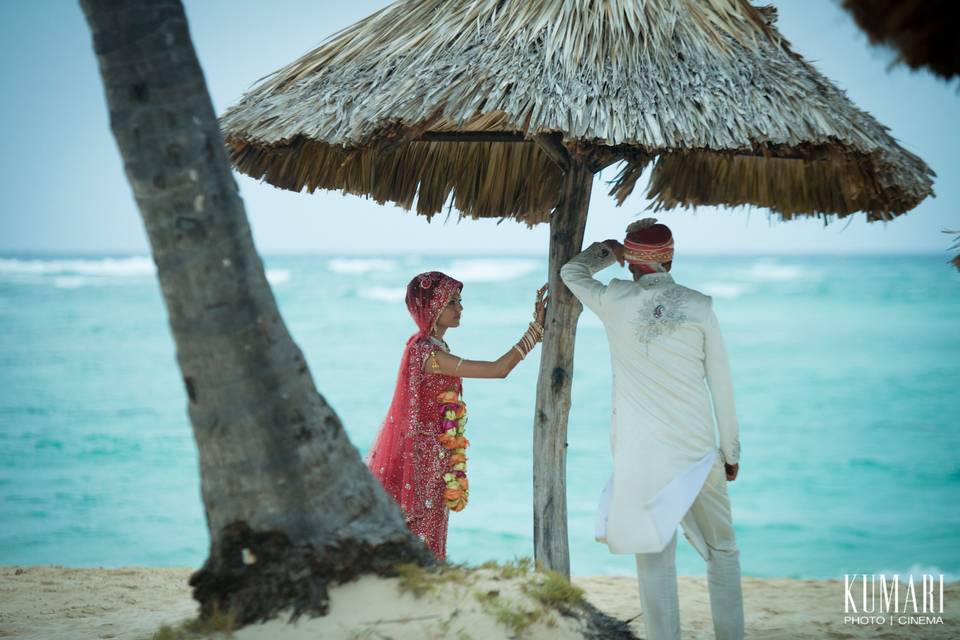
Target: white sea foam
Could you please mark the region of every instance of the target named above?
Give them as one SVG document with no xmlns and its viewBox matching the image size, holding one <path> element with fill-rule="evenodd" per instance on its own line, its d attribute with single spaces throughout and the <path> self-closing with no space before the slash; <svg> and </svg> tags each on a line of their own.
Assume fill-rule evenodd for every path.
<svg viewBox="0 0 960 640">
<path fill-rule="evenodd" d="M 525 275 L 537 269 L 539 265 L 537 261 L 524 259 L 468 259 L 466 260 L 455 260 L 451 265 L 447 273 L 453 277 L 464 282 L 490 282 L 511 280 Z"/>
<path fill-rule="evenodd" d="M 290 270 L 286 269 L 266 269 L 266 278 L 271 285 L 275 285 L 284 283 L 290 280 L 291 274 Z"/>
<path fill-rule="evenodd" d="M 49 275 L 78 275 L 120 277 L 149 275 L 155 273 L 155 266 L 151 258 L 146 256 L 134 256 L 123 258 L 69 259 L 32 259 L 0 258 L 0 274 Z"/>
<path fill-rule="evenodd" d="M 358 293 L 359 297 L 372 300 L 391 302 L 404 301 L 406 294 L 406 288 L 373 287 L 367 288 L 360 289 Z"/>
<path fill-rule="evenodd" d="M 77 259 L 28 259 L 0 258 L 0 273 L 18 276 L 53 276 L 52 284 L 56 287 L 68 289 L 107 284 L 117 278 L 146 276 L 153 275 L 157 269 L 151 258 L 144 256 L 125 258 Z M 289 281 L 292 273 L 287 269 L 266 269 L 267 281 L 274 285 Z"/>
<path fill-rule="evenodd" d="M 708 282 L 703 287 L 703 292 L 713 297 L 720 298 L 727 298 L 731 299 L 739 297 L 753 288 L 748 285 L 739 283 L 723 282 Z"/>
<path fill-rule="evenodd" d="M 373 259 L 354 259 L 338 258 L 329 261 L 328 266 L 331 271 L 338 273 L 354 275 L 360 275 L 375 271 L 387 271 L 395 269 L 396 264 L 393 260 Z"/>
<path fill-rule="evenodd" d="M 798 266 L 785 264 L 769 260 L 758 260 L 751 264 L 750 268 L 744 274 L 751 279 L 759 280 L 782 281 L 797 279 L 801 277 L 814 275 Z"/>
</svg>

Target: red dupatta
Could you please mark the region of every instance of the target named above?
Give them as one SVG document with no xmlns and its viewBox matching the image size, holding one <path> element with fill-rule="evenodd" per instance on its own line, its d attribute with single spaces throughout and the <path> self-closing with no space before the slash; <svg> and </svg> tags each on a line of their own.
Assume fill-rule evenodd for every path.
<svg viewBox="0 0 960 640">
<path fill-rule="evenodd" d="M 443 376 L 431 376 L 434 380 L 430 382 L 422 371 L 423 359 L 437 347 L 430 342 L 429 337 L 440 315 L 452 297 L 462 289 L 462 283 L 442 273 L 433 271 L 418 275 L 407 285 L 406 304 L 419 330 L 407 342 L 401 360 L 391 405 L 365 461 L 368 467 L 403 510 L 409 525 L 423 509 L 423 495 L 412 489 L 422 487 L 434 481 L 436 470 L 419 468 L 414 449 L 418 435 L 429 436 L 431 443 L 435 440 L 438 417 L 435 385 L 453 385 L 460 392 L 460 379 Z"/>
</svg>

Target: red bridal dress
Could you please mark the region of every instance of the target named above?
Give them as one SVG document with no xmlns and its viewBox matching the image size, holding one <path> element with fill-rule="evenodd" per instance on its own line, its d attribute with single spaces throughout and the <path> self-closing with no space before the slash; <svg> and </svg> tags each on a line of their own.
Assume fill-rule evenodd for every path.
<svg viewBox="0 0 960 640">
<path fill-rule="evenodd" d="M 449 509 L 444 498 L 445 485 L 443 474 L 449 470 L 447 457 L 449 453 L 436 439 L 442 432 L 443 413 L 437 396 L 446 391 L 462 392 L 462 380 L 458 377 L 422 372 L 422 366 L 431 353 L 438 350 L 448 351 L 444 342 L 430 335 L 441 313 L 452 297 L 462 289 L 462 283 L 439 272 L 428 272 L 415 277 L 407 287 L 406 304 L 419 329 L 408 341 L 402 357 L 391 406 L 365 461 L 370 470 L 402 509 L 408 529 L 427 545 L 439 561 L 445 561 Z"/>
</svg>

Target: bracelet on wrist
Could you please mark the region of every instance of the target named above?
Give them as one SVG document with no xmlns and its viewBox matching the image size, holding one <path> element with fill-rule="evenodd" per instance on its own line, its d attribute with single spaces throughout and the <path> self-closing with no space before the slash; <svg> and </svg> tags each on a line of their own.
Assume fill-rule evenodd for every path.
<svg viewBox="0 0 960 640">
<path fill-rule="evenodd" d="M 530 326 L 524 335 L 530 338 L 531 341 L 535 344 L 541 341 L 543 335 L 537 331 L 532 324 Z"/>
<path fill-rule="evenodd" d="M 523 360 L 542 339 L 542 327 L 534 321 L 530 323 L 527 329 L 521 337 L 519 342 L 513 346 L 520 354 Z"/>
</svg>

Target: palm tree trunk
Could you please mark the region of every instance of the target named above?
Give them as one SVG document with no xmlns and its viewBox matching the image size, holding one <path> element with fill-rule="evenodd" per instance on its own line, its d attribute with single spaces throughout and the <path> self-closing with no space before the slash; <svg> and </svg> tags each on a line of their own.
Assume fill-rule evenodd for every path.
<svg viewBox="0 0 960 640">
<path fill-rule="evenodd" d="M 546 318 L 537 391 L 534 431 L 534 541 L 535 559 L 538 564 L 570 577 L 565 481 L 568 413 L 569 414 L 576 328 L 582 305 L 560 280 L 560 268 L 581 250 L 592 188 L 593 172 L 583 161 L 574 161 L 565 176 L 563 199 L 551 216 L 549 257 L 548 261 L 550 301 Z"/>
<path fill-rule="evenodd" d="M 199 453 L 202 494 L 211 541 L 208 560 L 189 580 L 204 617 L 216 606 L 233 611 L 240 625 L 269 618 L 286 609 L 326 613 L 328 583 L 371 572 L 389 574 L 397 561 L 433 565 L 433 556 L 405 527 L 400 510 L 366 468 L 336 414 L 317 391 L 302 353 L 287 331 L 266 278 L 231 171 L 217 121 L 191 41 L 180 0 L 80 0 L 91 30 L 105 88 L 112 130 L 124 161 L 126 173 L 149 237 L 188 399 L 188 410 Z"/>
</svg>

